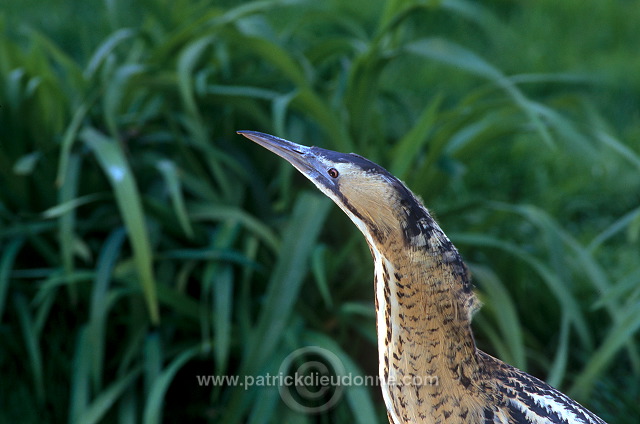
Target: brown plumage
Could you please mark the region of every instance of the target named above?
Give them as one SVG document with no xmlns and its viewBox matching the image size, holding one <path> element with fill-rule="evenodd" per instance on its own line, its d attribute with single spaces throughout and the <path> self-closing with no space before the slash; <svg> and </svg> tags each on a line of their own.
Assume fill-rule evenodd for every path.
<svg viewBox="0 0 640 424">
<path fill-rule="evenodd" d="M 458 252 L 423 205 L 404 184 L 381 167 L 356 154 L 345 154 L 314 147 L 306 147 L 270 135 L 248 131 L 239 133 L 286 159 L 338 205 L 351 219 L 365 236 L 374 260 L 375 270 L 375 295 L 380 377 L 383 382 L 382 390 L 390 422 L 395 424 L 408 423 L 563 423 L 604 424 L 603 420 L 549 385 L 477 349 L 470 326 L 473 313 L 479 306 L 474 294 L 466 268 Z"/>
</svg>

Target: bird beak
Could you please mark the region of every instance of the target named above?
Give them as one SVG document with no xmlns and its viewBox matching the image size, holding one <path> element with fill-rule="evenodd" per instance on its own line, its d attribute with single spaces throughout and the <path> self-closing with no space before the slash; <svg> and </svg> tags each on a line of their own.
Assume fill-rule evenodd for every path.
<svg viewBox="0 0 640 424">
<path fill-rule="evenodd" d="M 318 156 L 312 151 L 312 148 L 285 140 L 271 135 L 253 131 L 237 131 L 237 133 L 244 136 L 274 153 L 286 160 L 317 185 L 320 185 L 332 187 L 334 184 L 327 178 L 324 165 L 318 160 Z"/>
</svg>

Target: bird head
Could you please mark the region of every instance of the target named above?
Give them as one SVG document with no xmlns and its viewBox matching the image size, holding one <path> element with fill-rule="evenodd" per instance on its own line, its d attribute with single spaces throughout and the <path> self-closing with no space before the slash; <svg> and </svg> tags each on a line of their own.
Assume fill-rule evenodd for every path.
<svg viewBox="0 0 640 424">
<path fill-rule="evenodd" d="M 362 232 L 370 243 L 380 244 L 392 237 L 399 237 L 408 242 L 414 237 L 425 232 L 428 212 L 405 185 L 382 167 L 361 156 L 351 153 L 341 153 L 317 147 L 309 147 L 291 142 L 271 135 L 252 131 L 239 131 L 237 132 L 285 159 L 316 185 L 322 192 L 330 198 L 346 213 Z M 428 222 L 433 222 L 429 216 Z"/>
</svg>

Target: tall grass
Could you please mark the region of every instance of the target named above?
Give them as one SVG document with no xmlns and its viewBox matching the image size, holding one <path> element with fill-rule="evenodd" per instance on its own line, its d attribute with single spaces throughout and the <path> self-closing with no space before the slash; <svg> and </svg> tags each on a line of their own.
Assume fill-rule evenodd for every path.
<svg viewBox="0 0 640 424">
<path fill-rule="evenodd" d="M 199 386 L 196 375 L 274 375 L 290 352 L 310 344 L 333 352 L 351 375 L 377 374 L 370 253 L 350 222 L 285 164 L 235 135 L 237 129 L 257 129 L 304 143 L 360 153 L 385 166 L 425 199 L 471 266 L 484 307 L 474 320 L 478 344 L 484 349 L 547 380 L 572 395 L 611 422 L 633 422 L 638 415 L 640 298 L 640 197 L 640 161 L 638 105 L 609 80 L 596 60 L 591 73 L 574 63 L 533 62 L 535 49 L 570 60 L 573 38 L 563 44 L 564 16 L 585 8 L 583 3 L 481 6 L 464 0 L 433 2 L 389 1 L 383 4 L 289 1 L 167 3 L 153 0 L 137 8 L 112 1 L 72 13 L 67 3 L 51 2 L 71 22 L 42 21 L 48 6 L 37 3 L 18 29 L 4 22 L 0 45 L 0 316 L 2 381 L 0 421 L 93 423 L 182 421 L 241 422 L 385 422 L 385 413 L 377 388 L 348 387 L 341 402 L 318 417 L 297 412 L 283 403 L 275 387 Z M 510 45 L 515 34 L 538 28 L 526 16 L 544 17 L 556 33 L 554 45 L 518 36 L 522 49 Z M 622 12 L 622 4 L 607 6 L 602 18 L 620 21 L 622 41 L 631 38 L 637 12 Z M 633 49 L 625 43 L 610 53 L 618 59 Z M 9 18 L 27 13 L 7 3 Z M 621 60 L 608 72 L 616 76 L 627 63 Z M 604 104 L 631 118 L 622 122 Z"/>
</svg>

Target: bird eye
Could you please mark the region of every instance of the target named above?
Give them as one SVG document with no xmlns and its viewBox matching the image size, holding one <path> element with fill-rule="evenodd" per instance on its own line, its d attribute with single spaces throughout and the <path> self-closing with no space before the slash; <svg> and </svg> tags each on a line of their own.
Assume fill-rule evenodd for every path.
<svg viewBox="0 0 640 424">
<path fill-rule="evenodd" d="M 331 168 L 327 171 L 329 176 L 333 178 L 337 178 L 339 176 L 339 172 L 334 168 Z"/>
</svg>

